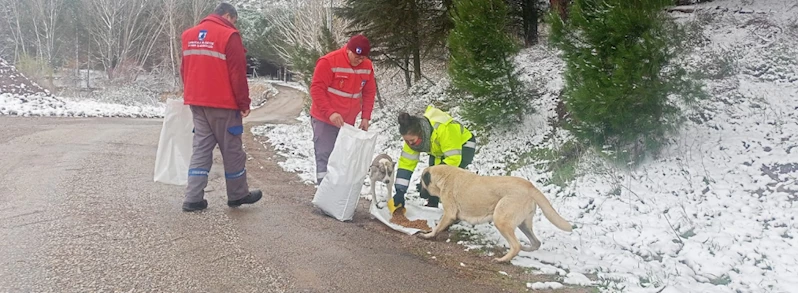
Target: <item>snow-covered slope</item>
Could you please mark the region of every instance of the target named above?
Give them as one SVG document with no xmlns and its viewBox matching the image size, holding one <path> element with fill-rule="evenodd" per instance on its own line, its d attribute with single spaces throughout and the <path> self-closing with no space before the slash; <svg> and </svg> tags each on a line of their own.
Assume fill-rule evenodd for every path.
<svg viewBox="0 0 798 293">
<path fill-rule="evenodd" d="M 522 253 L 512 263 L 543 273 L 563 275 L 563 284 L 591 284 L 606 292 L 798 292 L 798 234 L 798 180 L 798 7 L 798 2 L 787 0 L 719 0 L 690 7 L 699 9 L 692 13 L 672 12 L 673 16 L 697 29 L 704 36 L 688 62 L 695 69 L 705 69 L 707 90 L 711 98 L 699 102 L 699 107 L 686 109 L 689 120 L 658 157 L 644 162 L 632 170 L 611 166 L 589 152 L 582 156 L 575 171 L 577 178 L 561 186 L 554 183 L 563 170 L 547 170 L 545 160 L 529 155 L 548 149 L 558 149 L 571 139 L 568 133 L 551 125 L 556 115 L 557 95 L 563 84 L 561 77 L 563 64 L 556 51 L 543 47 L 528 48 L 516 58 L 526 81 L 540 84 L 543 96 L 531 104 L 538 112 L 527 117 L 522 128 L 482 135 L 477 157 L 471 169 L 482 174 L 508 174 L 530 179 L 549 197 L 556 209 L 577 227 L 571 234 L 559 231 L 543 217 L 537 217 L 535 230 L 543 244 L 539 251 Z M 302 115 L 300 124 L 291 126 L 266 126 L 253 131 L 264 136 L 288 159 L 283 165 L 284 169 L 298 172 L 307 182 L 312 182 L 313 164 L 311 133 L 307 116 Z M 378 150 L 397 158 L 401 149 L 394 117 L 400 109 L 416 112 L 445 95 L 440 84 L 422 96 L 386 88 L 387 108 L 376 112 L 373 127 L 386 134 L 380 136 Z M 463 243 L 468 249 L 494 245 L 505 246 L 504 240 L 491 225 L 458 224 L 453 227 L 481 236 L 473 241 Z M 411 191 L 409 200 L 419 200 Z M 585 274 L 596 281 L 587 283 Z"/>
<path fill-rule="evenodd" d="M 0 115 L 23 116 L 50 116 L 73 117 L 163 117 L 163 105 L 124 105 L 86 100 L 79 101 L 56 97 L 46 90 L 27 78 L 4 60 L 0 58 Z"/>
</svg>

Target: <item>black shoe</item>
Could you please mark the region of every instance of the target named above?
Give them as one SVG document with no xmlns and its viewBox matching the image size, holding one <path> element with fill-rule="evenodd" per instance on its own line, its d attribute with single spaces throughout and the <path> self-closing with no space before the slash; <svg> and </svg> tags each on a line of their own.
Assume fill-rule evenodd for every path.
<svg viewBox="0 0 798 293">
<path fill-rule="evenodd" d="M 241 199 L 232 201 L 228 201 L 228 206 L 231 207 L 237 207 L 242 205 L 243 204 L 252 204 L 258 201 L 262 198 L 262 192 L 259 190 L 251 190 L 248 195 Z"/>
<path fill-rule="evenodd" d="M 188 212 L 194 211 L 198 211 L 206 209 L 208 205 L 207 200 L 203 200 L 199 202 L 187 203 L 189 202 L 184 202 L 182 206 L 183 211 Z"/>
</svg>

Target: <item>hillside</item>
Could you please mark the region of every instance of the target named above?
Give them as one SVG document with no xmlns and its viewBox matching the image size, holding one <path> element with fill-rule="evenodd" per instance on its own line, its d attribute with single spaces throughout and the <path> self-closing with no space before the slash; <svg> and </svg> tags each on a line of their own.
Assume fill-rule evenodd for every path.
<svg viewBox="0 0 798 293">
<path fill-rule="evenodd" d="M 569 146 L 573 136 L 555 126 L 563 65 L 556 52 L 544 45 L 523 50 L 516 59 L 525 81 L 539 87 L 544 95 L 530 104 L 537 112 L 527 117 L 522 125 L 508 132 L 478 133 L 480 146 L 472 170 L 481 174 L 507 174 L 531 179 L 551 200 L 555 208 L 577 227 L 571 234 L 561 232 L 538 214 L 535 230 L 544 245 L 537 252 L 522 252 L 512 263 L 541 273 L 563 275 L 562 284 L 585 284 L 585 276 L 595 276 L 592 284 L 605 292 L 787 292 L 798 286 L 795 268 L 798 263 L 796 232 L 798 208 L 798 116 L 798 3 L 786 0 L 757 1 L 721 0 L 683 8 L 670 14 L 693 29 L 696 51 L 687 61 L 691 70 L 700 70 L 710 98 L 683 108 L 689 119 L 659 155 L 631 170 L 608 164 L 596 152 L 573 153 Z M 395 118 L 400 109 L 418 113 L 427 105 L 445 99 L 445 75 L 439 74 L 441 83 L 409 92 L 400 91 L 401 83 L 384 82 L 387 107 L 376 111 L 372 128 L 382 133 L 376 152 L 385 152 L 397 159 L 401 148 Z M 312 146 L 309 120 L 305 113 L 297 126 L 269 125 L 252 131 L 268 137 L 271 144 L 286 157 L 283 167 L 310 182 L 313 177 Z M 503 239 L 491 225 L 457 224 L 452 228 L 477 237 L 461 243 L 468 249 L 506 247 Z M 422 201 L 411 191 L 409 201 L 420 205 Z M 570 163 L 555 165 L 562 157 L 574 157 Z M 386 81 L 393 73 L 382 69 Z"/>
</svg>

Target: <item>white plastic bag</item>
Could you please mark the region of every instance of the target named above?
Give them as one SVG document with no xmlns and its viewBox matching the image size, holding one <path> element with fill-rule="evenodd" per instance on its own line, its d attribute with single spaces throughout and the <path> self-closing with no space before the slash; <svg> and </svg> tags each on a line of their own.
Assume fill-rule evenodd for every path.
<svg viewBox="0 0 798 293">
<path fill-rule="evenodd" d="M 316 192 L 312 203 L 328 215 L 342 221 L 352 220 L 369 166 L 373 157 L 376 144 L 377 132 L 365 132 L 346 123 L 340 130 L 328 162 L 327 173 Z"/>
<path fill-rule="evenodd" d="M 187 185 L 188 170 L 192 153 L 193 133 L 193 116 L 189 105 L 184 105 L 182 100 L 168 100 L 166 103 L 163 126 L 160 135 L 156 157 L 154 173 L 154 181 L 168 184 L 179 185 Z"/>
</svg>

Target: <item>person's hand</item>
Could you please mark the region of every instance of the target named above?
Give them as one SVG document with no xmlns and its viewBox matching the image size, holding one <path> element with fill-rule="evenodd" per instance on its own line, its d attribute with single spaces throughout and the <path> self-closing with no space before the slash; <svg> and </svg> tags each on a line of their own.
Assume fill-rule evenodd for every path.
<svg viewBox="0 0 798 293">
<path fill-rule="evenodd" d="M 341 115 L 337 113 L 334 113 L 329 117 L 331 122 L 337 127 L 341 128 L 344 124 L 345 123 Z"/>
<path fill-rule="evenodd" d="M 251 110 L 249 109 L 241 111 L 241 114 L 243 118 L 245 118 L 250 114 Z"/>
<path fill-rule="evenodd" d="M 370 124 L 370 120 L 366 119 L 362 119 L 360 124 L 359 129 L 360 129 L 364 131 L 368 131 L 369 126 Z"/>
</svg>

